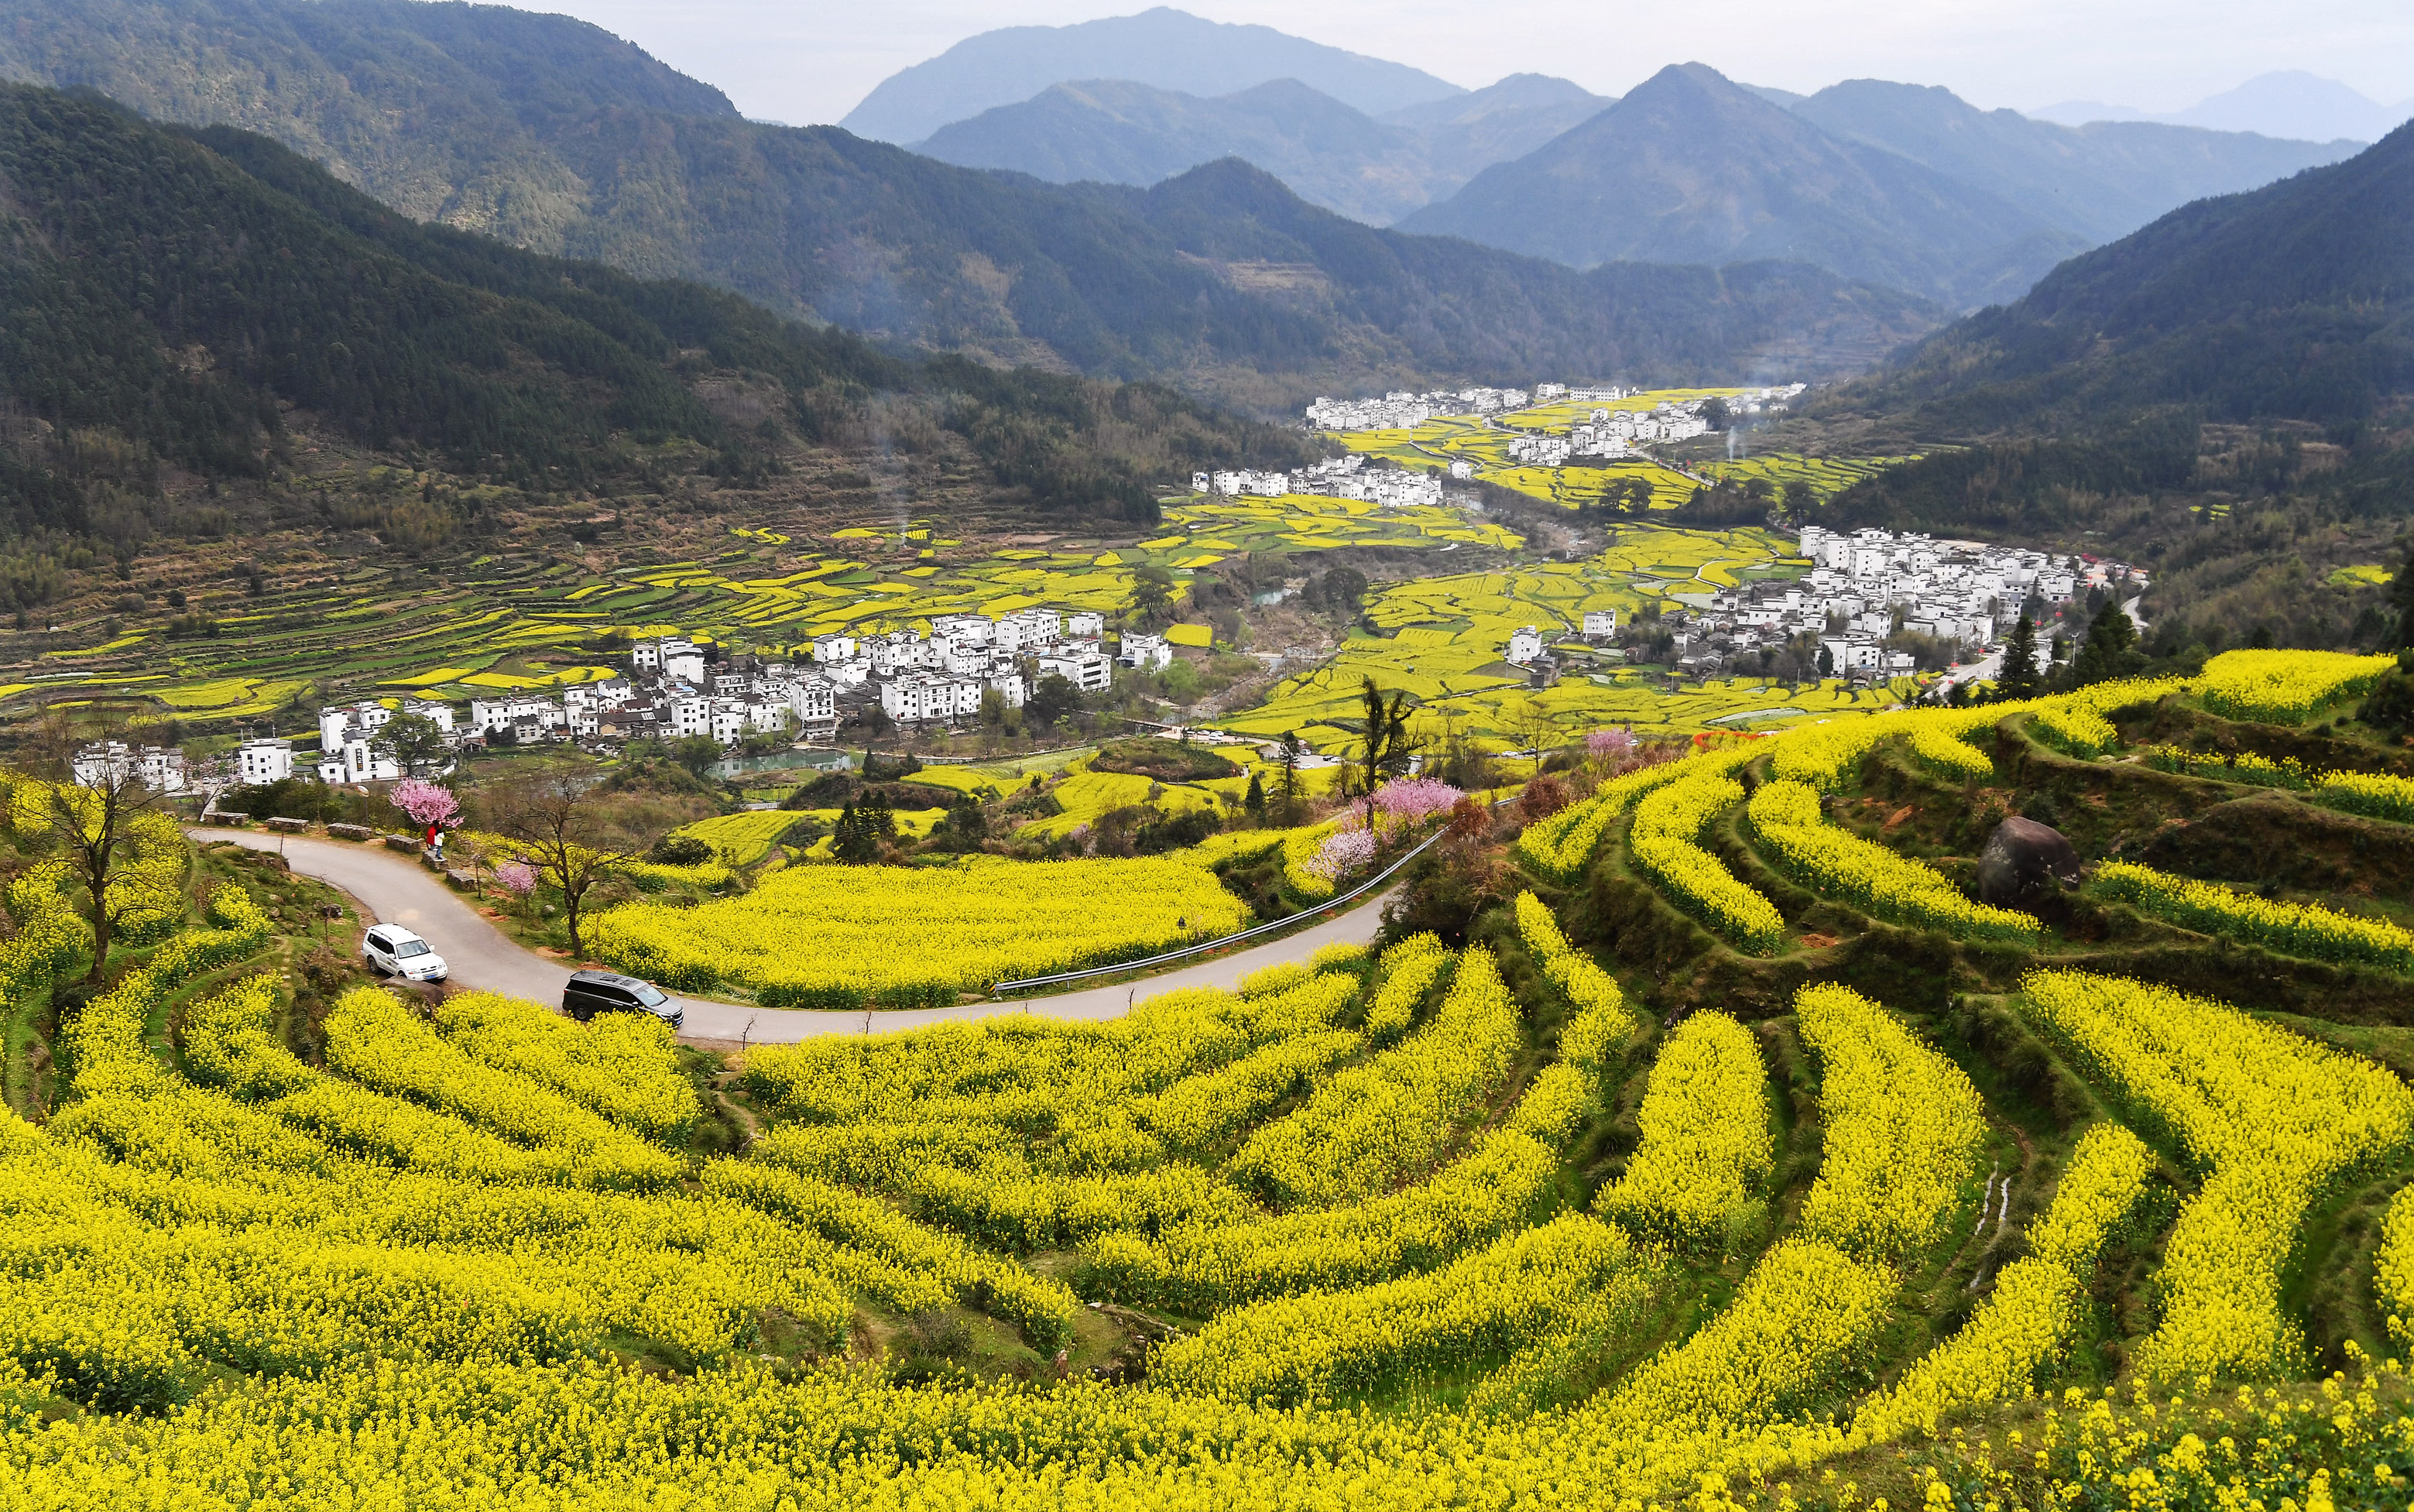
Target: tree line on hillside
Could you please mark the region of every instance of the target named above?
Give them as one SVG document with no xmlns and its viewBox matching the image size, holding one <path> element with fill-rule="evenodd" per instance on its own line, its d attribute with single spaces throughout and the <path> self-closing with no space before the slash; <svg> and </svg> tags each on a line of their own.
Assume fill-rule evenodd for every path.
<svg viewBox="0 0 2414 1512">
<path fill-rule="evenodd" d="M 658 482 L 663 454 L 710 478 L 760 480 L 786 442 L 887 445 L 868 413 L 874 397 L 902 395 L 981 464 L 995 493 L 1037 511 L 1154 522 L 1155 488 L 1214 461 L 1294 467 L 1319 450 L 1307 438 L 1215 412 L 1169 390 L 887 353 L 853 334 L 785 321 L 733 294 L 524 252 L 470 233 L 409 221 L 266 140 L 220 127 L 195 132 L 154 126 L 95 96 L 0 84 L 0 171 L 11 187 L 0 213 L 0 531 L 18 541 L 101 537 L 124 559 L 154 530 L 186 528 L 164 505 L 163 468 L 252 484 L 274 481 L 295 460 L 290 429 L 296 416 L 420 467 L 540 492 L 589 487 L 616 477 Z M 751 427 L 724 422 L 696 397 L 693 380 L 717 372 L 770 380 L 786 397 L 776 414 Z"/>
</svg>

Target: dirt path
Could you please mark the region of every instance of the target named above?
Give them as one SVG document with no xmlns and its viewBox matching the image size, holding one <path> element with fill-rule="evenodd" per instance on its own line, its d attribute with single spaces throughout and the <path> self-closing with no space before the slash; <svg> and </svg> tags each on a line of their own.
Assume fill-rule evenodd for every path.
<svg viewBox="0 0 2414 1512">
<path fill-rule="evenodd" d="M 1390 892 L 1279 940 L 1139 981 L 1037 998 L 924 1009 L 831 1012 L 773 1009 L 691 997 L 678 999 L 684 1011 L 682 1043 L 731 1048 L 742 1043 L 790 1043 L 827 1034 L 872 1033 L 1018 1013 L 1072 1021 L 1101 1021 L 1124 1015 L 1140 999 L 1167 991 L 1196 987 L 1229 987 L 1265 966 L 1306 959 L 1327 943 L 1369 943 L 1379 929 L 1381 904 Z M 282 852 L 292 870 L 340 888 L 379 922 L 403 924 L 428 940 L 446 959 L 455 985 L 557 1004 L 573 968 L 518 944 L 415 860 L 369 845 L 243 830 L 195 827 L 186 832 L 199 842 L 226 841 L 256 850 Z"/>
</svg>

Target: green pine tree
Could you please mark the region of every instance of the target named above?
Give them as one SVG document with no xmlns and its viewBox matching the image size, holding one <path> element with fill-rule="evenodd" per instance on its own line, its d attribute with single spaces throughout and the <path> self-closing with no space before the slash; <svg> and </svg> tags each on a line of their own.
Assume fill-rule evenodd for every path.
<svg viewBox="0 0 2414 1512">
<path fill-rule="evenodd" d="M 1267 802 L 1260 773 L 1253 768 L 1244 800 L 1244 808 L 1253 822 L 1263 823 Z"/>
<path fill-rule="evenodd" d="M 2135 670 L 2138 661 L 2136 627 L 2113 598 L 2108 597 L 2090 623 L 2086 640 L 2073 662 L 2074 683 L 2083 686 L 2125 676 Z"/>
<path fill-rule="evenodd" d="M 2034 697 L 2038 689 L 2040 672 L 2037 662 L 2035 630 L 2030 615 L 2023 609 L 2006 644 L 1997 682 L 2001 696 L 2010 701 Z"/>
</svg>

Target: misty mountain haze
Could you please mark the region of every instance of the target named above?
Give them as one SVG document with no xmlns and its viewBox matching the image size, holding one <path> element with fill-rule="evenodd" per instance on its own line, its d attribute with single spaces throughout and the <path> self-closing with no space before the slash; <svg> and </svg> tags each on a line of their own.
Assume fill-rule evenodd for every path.
<svg viewBox="0 0 2414 1512">
<path fill-rule="evenodd" d="M 1052 84 L 1090 80 L 1120 80 L 1206 97 L 1291 78 L 1369 115 L 1465 94 L 1464 89 L 1421 70 L 1290 37 L 1267 26 L 1221 24 L 1161 6 L 1140 14 L 1058 27 L 1021 26 L 978 34 L 882 82 L 839 124 L 858 135 L 902 143 L 922 140 L 942 126 L 991 109 L 1023 102 Z"/>
<path fill-rule="evenodd" d="M 1207 100 L 1122 80 L 1053 84 L 1034 98 L 946 126 L 912 150 L 961 166 L 1013 170 L 1059 184 L 1087 180 L 1145 186 L 1205 162 L 1235 156 L 1273 173 L 1307 200 L 1373 225 L 1385 225 L 1453 191 L 1485 166 L 1530 152 L 1612 103 L 1562 80 L 1522 74 L 1475 91 L 1373 118 L 1294 80 L 1281 80 Z"/>
<path fill-rule="evenodd" d="M 687 277 L 742 293 L 782 315 L 831 322 L 897 346 L 1104 376 L 1158 376 L 1249 409 L 1282 409 L 1325 387 L 1520 376 L 1540 369 L 1670 382 L 1851 371 L 1938 322 L 1944 312 L 1921 300 L 1806 268 L 1621 268 L 1589 275 L 1472 245 L 1380 233 L 1304 203 L 1269 175 L 1231 164 L 1143 189 L 1096 185 L 1067 188 L 955 167 L 833 127 L 786 128 L 740 120 L 723 96 L 584 22 L 493 7 L 434 7 L 381 0 L 20 0 L 20 25 L 0 32 L 0 71 L 54 85 L 92 83 L 154 118 L 260 130 L 411 216 L 488 232 L 536 252 L 592 259 L 646 277 Z"/>
<path fill-rule="evenodd" d="M 1487 169 L 1452 199 L 1407 216 L 1402 230 L 1468 238 L 1582 267 L 1647 255 L 1713 263 L 1766 257 L 1801 259 L 1850 276 L 1885 283 L 1966 306 L 2015 295 L 2085 241 L 2034 209 L 1965 184 L 1890 151 L 1832 136 L 1812 123 L 1696 64 L 1669 67 L 1593 118 L 1523 159 Z"/>
<path fill-rule="evenodd" d="M 2414 115 L 2414 97 L 2385 106 L 2343 83 L 2297 69 L 2263 74 L 2175 113 L 2155 115 L 2126 106 L 2082 100 L 2065 101 L 2024 112 L 2033 118 L 2072 126 L 2096 122 L 2151 122 L 2311 141 L 2348 141 L 2371 143 Z"/>
</svg>

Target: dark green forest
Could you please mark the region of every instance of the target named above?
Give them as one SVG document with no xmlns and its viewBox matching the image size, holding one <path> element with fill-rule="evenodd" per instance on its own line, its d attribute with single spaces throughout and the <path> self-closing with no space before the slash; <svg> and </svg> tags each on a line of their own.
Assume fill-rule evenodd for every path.
<svg viewBox="0 0 2414 1512">
<path fill-rule="evenodd" d="M 2253 191 L 2190 203 L 2124 239 L 2065 261 L 2020 299 L 1951 325 L 1835 399 L 1838 408 L 1896 413 L 1925 433 L 1948 436 L 2107 434 L 2158 408 L 2193 411 L 2213 423 L 2291 420 L 2332 426 L 2377 420 L 2414 388 L 2414 126 L 2351 158 Z"/>
<path fill-rule="evenodd" d="M 635 279 L 600 265 L 552 259 L 398 215 L 274 142 L 222 127 L 195 131 L 154 126 L 97 96 L 0 85 L 0 172 L 12 190 L 0 208 L 0 382 L 11 444 L 0 448 L 0 531 L 102 537 L 122 555 L 143 535 L 171 467 L 215 480 L 272 478 L 291 463 L 295 427 L 319 426 L 410 464 L 530 491 L 571 490 L 676 458 L 708 476 L 759 476 L 788 444 L 857 440 L 874 400 L 904 395 L 981 461 L 996 488 L 1044 515 L 1153 519 L 1152 484 L 1237 454 L 1288 466 L 1306 454 L 1305 439 L 1212 411 L 1169 390 L 884 352 L 852 334 L 784 320 L 738 297 L 695 284 Z M 735 375 L 782 394 L 781 412 L 746 426 L 723 418 L 696 396 L 700 379 Z"/>
</svg>

